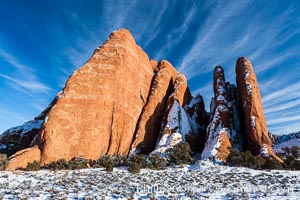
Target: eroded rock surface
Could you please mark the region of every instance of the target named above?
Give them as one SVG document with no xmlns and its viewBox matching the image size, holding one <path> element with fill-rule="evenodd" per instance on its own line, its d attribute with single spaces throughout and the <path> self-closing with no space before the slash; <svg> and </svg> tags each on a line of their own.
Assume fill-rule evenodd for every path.
<svg viewBox="0 0 300 200">
<path fill-rule="evenodd" d="M 202 153 L 202 159 L 211 159 L 227 163 L 226 162 L 227 158 L 230 153 L 230 148 L 235 148 L 240 149 L 242 145 L 242 137 L 240 133 L 239 117 L 237 105 L 238 97 L 237 98 L 236 88 L 225 81 L 224 69 L 220 66 L 216 66 L 214 70 L 214 81 L 213 85 L 214 91 L 214 97 L 211 104 L 211 117 L 210 122 L 207 128 L 207 138 L 206 142 L 205 147 Z"/>
<path fill-rule="evenodd" d="M 40 162 L 40 157 L 41 153 L 38 147 L 36 146 L 33 147 L 24 149 L 17 152 L 12 156 L 9 159 L 8 165 L 6 168 L 6 170 L 10 171 L 14 170 L 18 168 L 26 168 L 27 164 L 36 161 Z"/>
<path fill-rule="evenodd" d="M 240 57 L 237 61 L 236 66 L 236 77 L 237 87 L 239 92 L 242 109 L 242 118 L 246 133 L 246 140 L 249 148 L 254 155 L 258 155 L 262 152 L 267 152 L 271 156 L 282 162 L 273 152 L 271 147 L 272 143 L 268 134 L 268 131 L 262 105 L 261 97 L 256 77 L 252 65 L 250 61 L 244 57 Z"/>
<path fill-rule="evenodd" d="M 41 131 L 37 143 L 41 149 L 41 163 L 46 164 L 61 158 L 70 159 L 74 157 L 82 156 L 92 159 L 97 159 L 101 156 L 107 154 L 128 154 L 133 137 L 136 125 L 143 108 L 147 101 L 153 75 L 153 69 L 149 59 L 145 52 L 138 46 L 129 31 L 122 29 L 111 34 L 108 40 L 101 47 L 96 50 L 91 58 L 69 78 L 60 98 L 48 114 L 48 119 Z"/>
<path fill-rule="evenodd" d="M 147 104 L 144 108 L 141 116 L 137 125 L 136 132 L 136 136 L 132 145 L 131 153 L 136 154 L 134 153 L 148 154 L 152 152 L 158 139 L 160 128 L 161 122 L 163 118 L 166 107 L 168 97 L 171 95 L 178 72 L 176 70 L 168 61 L 163 60 L 159 63 L 158 67 L 159 71 L 155 76 L 152 84 L 150 93 L 148 99 Z"/>
</svg>

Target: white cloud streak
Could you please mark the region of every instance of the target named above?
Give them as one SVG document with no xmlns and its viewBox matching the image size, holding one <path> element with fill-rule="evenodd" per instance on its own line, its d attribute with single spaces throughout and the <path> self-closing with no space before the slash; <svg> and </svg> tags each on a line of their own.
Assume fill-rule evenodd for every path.
<svg viewBox="0 0 300 200">
<path fill-rule="evenodd" d="M 7 63 L 9 63 L 9 65 L 8 66 L 16 68 L 17 72 L 13 74 L 15 75 L 14 76 L 10 76 L 2 73 L 0 73 L 0 77 L 6 80 L 10 83 L 9 85 L 13 88 L 21 89 L 25 89 L 24 93 L 27 94 L 32 92 L 47 92 L 52 89 L 47 86 L 38 80 L 38 78 L 33 74 L 33 70 L 24 64 L 22 63 L 10 54 L 2 50 L 0 50 L 0 57 L 4 58 Z"/>
</svg>

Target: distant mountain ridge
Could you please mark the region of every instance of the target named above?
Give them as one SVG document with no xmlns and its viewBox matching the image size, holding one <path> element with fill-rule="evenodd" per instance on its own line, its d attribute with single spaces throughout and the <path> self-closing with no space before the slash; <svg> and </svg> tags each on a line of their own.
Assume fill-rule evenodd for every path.
<svg viewBox="0 0 300 200">
<path fill-rule="evenodd" d="M 225 81 L 225 73 L 221 66 L 214 67 L 213 84 L 214 96 L 211 101 L 210 114 L 205 110 L 203 99 L 201 95 L 192 96 L 188 86 L 186 77 L 175 69 L 170 62 L 163 60 L 158 62 L 149 58 L 147 54 L 136 43 L 129 30 L 121 29 L 112 33 L 107 41 L 100 47 L 95 50 L 91 58 L 68 79 L 64 88 L 41 114 L 32 121 L 16 128 L 9 129 L 0 136 L 0 153 L 5 153 L 11 156 L 7 170 L 11 170 L 21 167 L 26 167 L 27 163 L 36 160 L 45 165 L 63 158 L 67 160 L 80 156 L 95 160 L 104 155 L 125 155 L 158 153 L 163 155 L 167 149 L 182 141 L 188 142 L 194 152 L 202 153 L 202 159 L 209 159 L 225 163 L 231 148 L 236 148 L 242 151 L 249 150 L 256 156 L 264 152 L 264 157 L 280 160 L 272 150 L 272 142 L 268 132 L 262 106 L 259 88 L 254 70 L 250 61 L 244 57 L 239 57 L 236 64 L 236 86 Z"/>
</svg>

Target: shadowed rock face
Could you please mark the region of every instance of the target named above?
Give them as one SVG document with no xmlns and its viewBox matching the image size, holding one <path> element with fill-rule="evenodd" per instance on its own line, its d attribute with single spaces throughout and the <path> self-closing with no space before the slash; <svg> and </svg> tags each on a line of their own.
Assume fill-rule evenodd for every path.
<svg viewBox="0 0 300 200">
<path fill-rule="evenodd" d="M 160 136 L 157 145 L 156 145 L 154 153 L 159 153 L 164 154 L 167 149 L 171 148 L 178 143 L 182 141 L 186 141 L 186 136 L 194 134 L 191 124 L 191 120 L 188 116 L 183 108 L 186 105 L 191 101 L 192 97 L 190 91 L 188 87 L 186 77 L 182 74 L 178 74 L 175 81 L 173 88 L 173 93 L 169 97 L 167 103 L 167 107 L 165 111 L 165 114 L 161 123 L 161 127 Z"/>
<path fill-rule="evenodd" d="M 240 57 L 237 61 L 236 66 L 236 80 L 238 89 L 240 96 L 243 123 L 245 128 L 246 136 L 246 140 L 249 148 L 254 155 L 259 155 L 266 148 L 269 154 L 277 159 L 282 162 L 282 161 L 275 156 L 271 147 L 272 144 L 270 139 L 268 133 L 266 122 L 263 111 L 261 97 L 256 77 L 252 65 L 250 61 L 244 57 Z"/>
<path fill-rule="evenodd" d="M 134 154 L 136 153 L 147 154 L 151 153 L 154 149 L 156 142 L 158 139 L 160 128 L 161 122 L 163 118 L 168 98 L 171 94 L 173 90 L 174 83 L 178 73 L 174 67 L 167 61 L 163 60 L 159 64 L 157 68 L 159 69 L 158 73 L 155 76 L 152 84 L 150 93 L 148 99 L 147 104 L 144 108 L 141 116 L 138 123 L 136 131 L 136 136 L 132 145 L 132 149 L 131 153 Z"/>
</svg>

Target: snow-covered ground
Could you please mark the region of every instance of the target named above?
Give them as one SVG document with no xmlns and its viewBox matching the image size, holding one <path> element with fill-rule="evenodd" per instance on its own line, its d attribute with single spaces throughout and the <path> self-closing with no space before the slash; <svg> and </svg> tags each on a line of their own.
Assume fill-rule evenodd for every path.
<svg viewBox="0 0 300 200">
<path fill-rule="evenodd" d="M 143 169 L 140 174 L 132 174 L 127 172 L 126 168 L 115 168 L 113 173 L 109 173 L 102 169 L 89 169 L 70 171 L 53 171 L 43 170 L 36 172 L 0 172 L 0 199 L 33 199 L 151 199 L 238 199 L 293 199 L 298 200 L 300 195 L 300 171 L 261 171 L 244 168 L 234 168 L 214 165 L 206 161 L 201 161 L 195 165 L 179 167 L 158 171 Z"/>
</svg>

